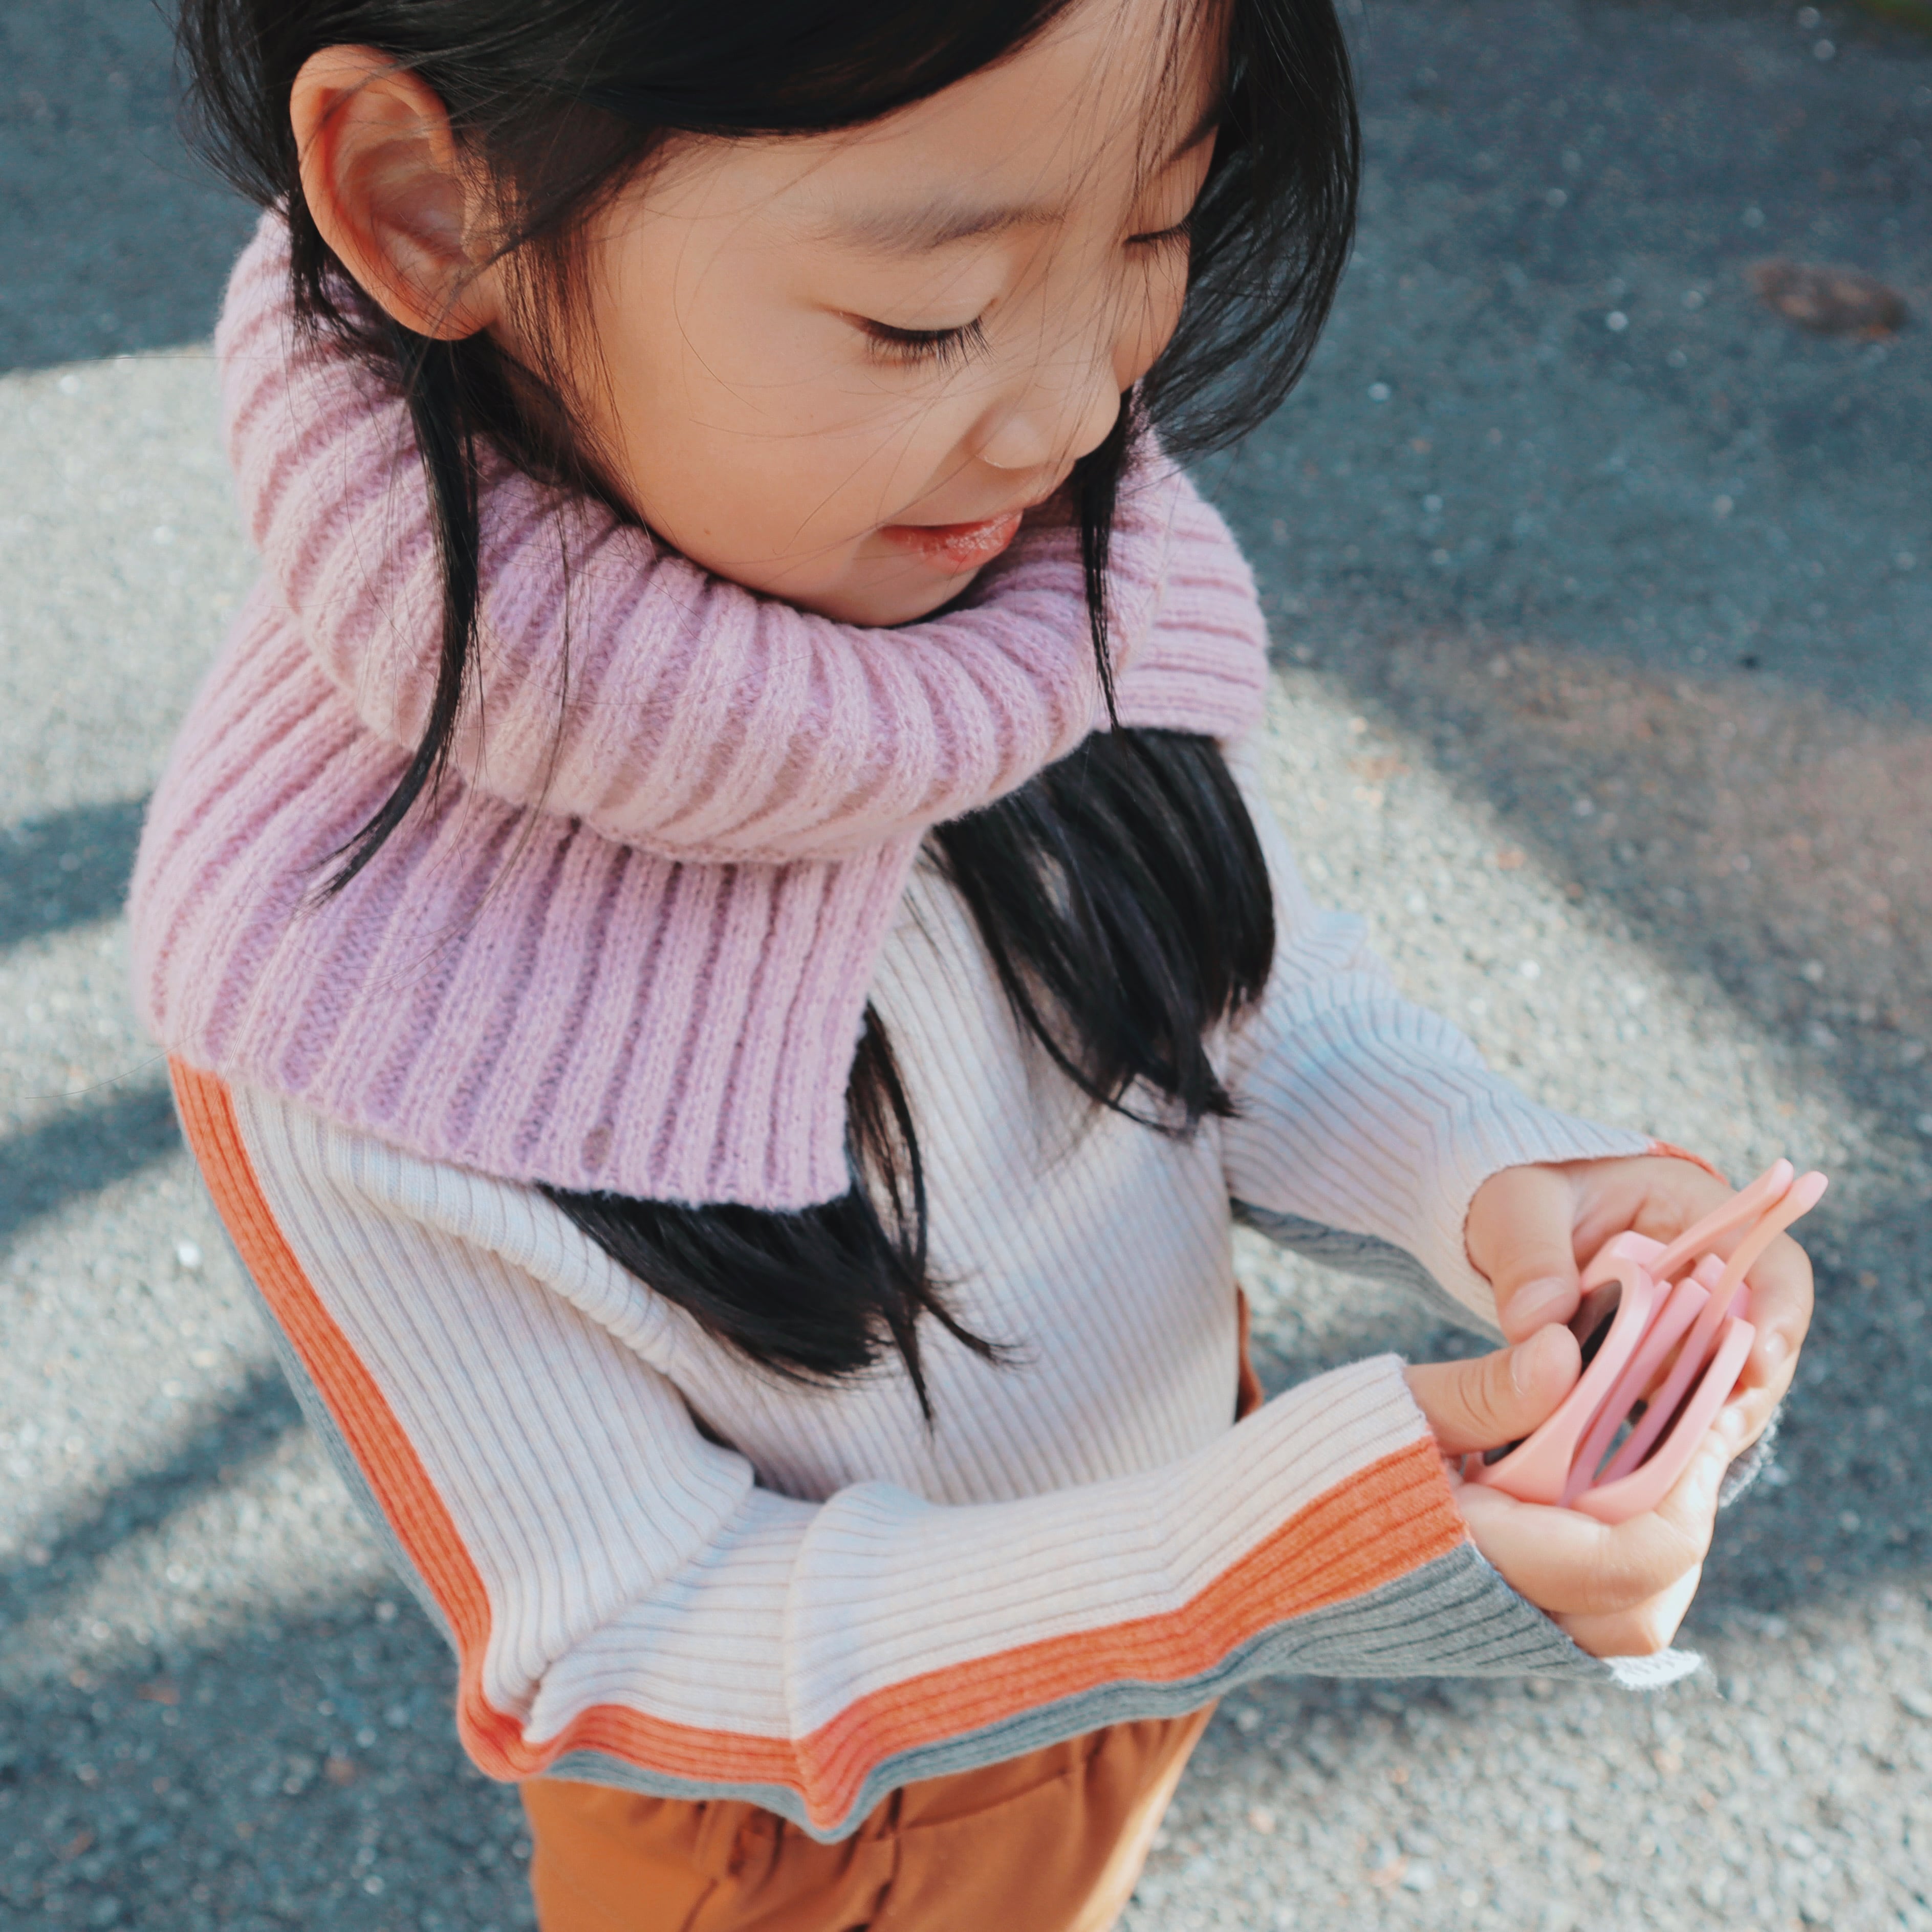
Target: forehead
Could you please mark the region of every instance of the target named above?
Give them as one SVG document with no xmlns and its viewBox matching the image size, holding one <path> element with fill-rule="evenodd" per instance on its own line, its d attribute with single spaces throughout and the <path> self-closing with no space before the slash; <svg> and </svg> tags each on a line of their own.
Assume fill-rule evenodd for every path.
<svg viewBox="0 0 1932 1932">
<path fill-rule="evenodd" d="M 1215 117 L 1221 64 L 1219 9 L 1198 0 L 1080 0 L 1035 40 L 1012 56 L 881 121 L 823 136 L 710 143 L 692 155 L 692 182 L 712 213 L 737 211 L 796 235 L 855 240 L 882 248 L 938 247 L 1029 220 L 1057 221 L 1085 206 L 1123 204 L 1178 151 L 1204 136 Z"/>
</svg>

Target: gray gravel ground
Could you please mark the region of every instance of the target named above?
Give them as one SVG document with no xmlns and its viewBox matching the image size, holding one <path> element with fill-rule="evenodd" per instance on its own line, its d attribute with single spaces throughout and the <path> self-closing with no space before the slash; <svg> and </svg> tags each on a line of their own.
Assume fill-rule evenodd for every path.
<svg viewBox="0 0 1932 1932">
<path fill-rule="evenodd" d="M 1278 1684 L 1223 1712 L 1195 1764 L 1127 1922 L 1132 1928 L 1932 1926 L 1932 1516 L 1922 1478 L 1932 1277 L 1932 44 L 1832 8 L 1390 0 L 1357 20 L 1368 76 L 1370 175 L 1361 250 L 1306 388 L 1215 480 L 1261 565 L 1283 652 L 1274 730 L 1279 797 L 1319 888 L 1367 914 L 1401 974 L 1540 1095 L 1705 1148 L 1740 1174 L 1785 1150 L 1835 1174 L 1816 1226 L 1822 1309 L 1775 1476 L 1728 1517 L 1690 1629 L 1712 1672 L 1658 1700 L 1610 1699 L 1556 1686 Z M 137 0 L 16 0 L 0 35 L 0 1925 L 502 1929 L 528 1924 L 515 1802 L 466 1771 L 451 1739 L 442 1648 L 381 1564 L 275 1376 L 262 1330 L 177 1144 L 154 1061 L 127 1012 L 118 900 L 146 794 L 194 682 L 248 572 L 213 435 L 211 370 L 202 338 L 243 218 L 167 156 L 164 38 Z M 1379 1292 L 1286 1263 L 1256 1243 L 1243 1252 L 1276 1382 L 1376 1346 L 1466 1348 Z M 1742 271 L 1770 252 L 1859 266 L 1903 289 L 1922 320 L 1890 341 L 1805 338 L 1756 305 Z"/>
</svg>

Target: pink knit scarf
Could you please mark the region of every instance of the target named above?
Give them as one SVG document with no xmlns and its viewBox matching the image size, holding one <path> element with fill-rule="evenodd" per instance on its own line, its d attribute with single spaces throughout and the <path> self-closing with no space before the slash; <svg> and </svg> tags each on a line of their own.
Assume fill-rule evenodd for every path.
<svg viewBox="0 0 1932 1932">
<path fill-rule="evenodd" d="M 280 1091 L 409 1150 L 506 1178 L 670 1199 L 797 1208 L 844 1191 L 844 1092 L 875 963 L 926 830 L 1011 791 L 1103 722 L 1073 533 L 1030 529 L 962 609 L 892 630 L 819 619 L 707 574 L 592 503 L 556 499 L 501 465 L 486 489 L 480 676 L 464 716 L 452 775 L 340 896 L 318 902 L 311 889 L 394 784 L 426 718 L 438 647 L 438 572 L 419 465 L 400 398 L 339 351 L 297 337 L 289 310 L 286 230 L 270 215 L 236 269 L 218 335 L 231 457 L 264 573 L 190 712 L 148 818 L 131 904 L 137 998 L 154 1035 L 194 1065 Z M 1264 631 L 1248 572 L 1221 521 L 1173 470 L 1150 460 L 1131 473 L 1115 532 L 1109 597 L 1124 722 L 1238 737 L 1257 718 L 1265 682 Z"/>
</svg>

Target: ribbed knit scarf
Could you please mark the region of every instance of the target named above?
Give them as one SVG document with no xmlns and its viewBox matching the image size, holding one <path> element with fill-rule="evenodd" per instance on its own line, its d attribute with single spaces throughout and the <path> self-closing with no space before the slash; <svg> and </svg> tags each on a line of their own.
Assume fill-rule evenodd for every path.
<svg viewBox="0 0 1932 1932">
<path fill-rule="evenodd" d="M 864 628 L 812 616 L 706 573 L 590 502 L 564 501 L 499 463 L 486 474 L 478 676 L 464 711 L 451 774 L 340 896 L 316 896 L 330 860 L 389 794 L 424 728 L 440 646 L 440 577 L 423 478 L 403 400 L 340 349 L 298 334 L 290 306 L 286 227 L 272 214 L 236 267 L 218 337 L 230 451 L 263 572 L 187 721 L 148 818 L 131 900 L 137 1000 L 156 1037 L 194 1065 L 282 1093 L 410 1151 L 509 1178 L 666 1199 L 795 1209 L 845 1191 L 844 1092 L 874 967 L 924 833 L 1016 788 L 1104 723 L 1075 533 L 1028 528 L 961 608 L 899 628 Z M 1257 718 L 1265 684 L 1264 632 L 1249 573 L 1220 520 L 1172 467 L 1148 458 L 1130 470 L 1114 537 L 1109 608 L 1123 722 L 1238 737 Z"/>
</svg>

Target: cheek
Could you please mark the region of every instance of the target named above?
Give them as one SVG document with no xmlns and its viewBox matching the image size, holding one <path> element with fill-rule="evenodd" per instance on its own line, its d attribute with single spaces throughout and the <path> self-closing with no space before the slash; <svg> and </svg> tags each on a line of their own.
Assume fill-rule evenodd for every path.
<svg viewBox="0 0 1932 1932">
<path fill-rule="evenodd" d="M 892 399 L 856 409 L 848 398 L 826 398 L 806 386 L 783 393 L 766 389 L 757 408 L 735 414 L 734 394 L 724 385 L 710 406 L 641 412 L 631 466 L 639 507 L 656 526 L 694 555 L 698 541 L 726 540 L 739 556 L 822 560 L 863 540 L 929 489 L 933 476 L 944 471 L 954 440 L 926 412 L 910 413 Z"/>
<path fill-rule="evenodd" d="M 700 562 L 717 565 L 701 551 L 723 543 L 738 554 L 777 554 L 835 539 L 866 490 L 869 453 L 891 447 L 897 427 L 884 399 L 831 376 L 824 352 L 797 323 L 758 326 L 755 303 L 701 298 L 674 304 L 639 276 L 616 288 L 596 318 L 604 374 L 600 424 L 626 494 L 647 522 Z"/>
<path fill-rule="evenodd" d="M 956 469 L 958 451 L 981 410 L 973 394 L 922 394 L 868 364 L 846 324 L 805 302 L 771 260 L 734 260 L 728 251 L 673 248 L 654 234 L 613 261 L 590 316 L 604 368 L 593 410 L 620 488 L 646 522 L 698 563 L 749 583 L 770 563 L 820 580 L 850 563 L 854 548 L 927 495 Z M 777 588 L 768 576 L 752 587 Z"/>
<path fill-rule="evenodd" d="M 637 358 L 612 376 L 624 493 L 647 525 L 696 564 L 752 589 L 860 622 L 898 622 L 923 610 L 850 603 L 856 580 L 878 566 L 865 561 L 877 530 L 950 472 L 958 436 L 942 410 L 880 392 L 863 371 L 829 378 L 820 368 L 753 382 L 708 357 Z"/>
<path fill-rule="evenodd" d="M 701 379 L 686 372 L 670 404 L 639 412 L 652 433 L 634 440 L 640 502 L 662 507 L 667 535 L 701 520 L 713 532 L 728 527 L 747 548 L 772 556 L 814 556 L 862 540 L 925 494 L 948 469 L 959 434 L 946 410 L 880 392 L 861 375 L 800 374 L 793 380 L 738 386 L 712 372 Z"/>
</svg>

